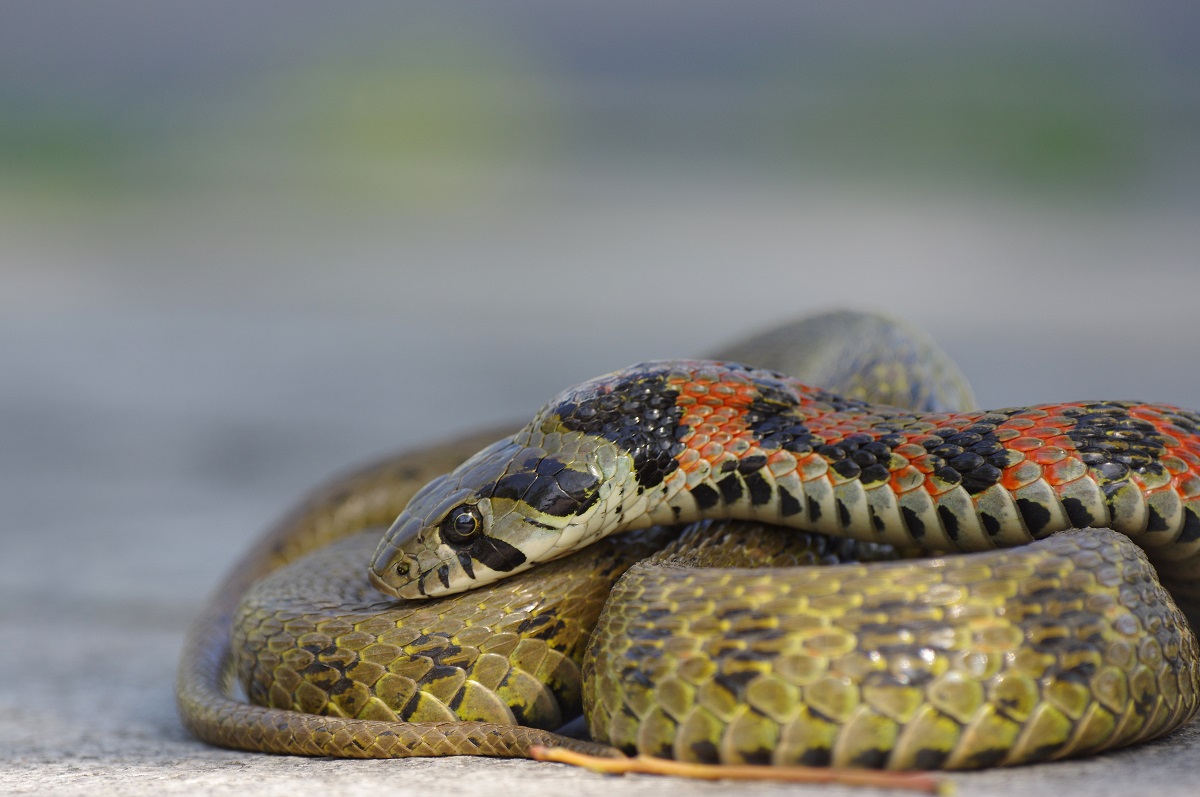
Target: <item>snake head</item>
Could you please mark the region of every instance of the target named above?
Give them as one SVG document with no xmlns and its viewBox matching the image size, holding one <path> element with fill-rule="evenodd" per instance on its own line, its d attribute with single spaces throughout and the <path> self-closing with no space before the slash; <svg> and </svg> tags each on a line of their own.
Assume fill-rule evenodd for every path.
<svg viewBox="0 0 1200 797">
<path fill-rule="evenodd" d="M 506 439 L 479 452 L 449 474 L 437 478 L 420 490 L 388 530 L 374 555 L 369 576 L 374 587 L 392 596 L 409 599 L 451 594 L 480 586 L 571 552 L 595 511 L 602 481 L 599 469 L 574 445 L 567 457 L 557 445 L 553 454 L 544 447 Z"/>
</svg>

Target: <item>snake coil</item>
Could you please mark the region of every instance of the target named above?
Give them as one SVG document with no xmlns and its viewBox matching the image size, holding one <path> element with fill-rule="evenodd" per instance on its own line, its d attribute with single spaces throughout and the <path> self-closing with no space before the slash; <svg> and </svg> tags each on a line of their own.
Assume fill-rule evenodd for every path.
<svg viewBox="0 0 1200 797">
<path fill-rule="evenodd" d="M 215 744 L 269 752 L 366 757 L 461 754 L 527 756 L 535 743 L 609 754 L 613 748 L 691 761 L 893 768 L 976 768 L 1085 754 L 1161 735 L 1191 719 L 1200 700 L 1200 652 L 1187 622 L 1154 573 L 1185 601 L 1200 593 L 1200 417 L 1172 407 L 1113 402 L 978 412 L 958 370 L 921 333 L 887 318 L 841 313 L 816 317 L 720 354 L 799 374 L 823 391 L 740 366 L 672 362 L 622 372 L 566 392 L 516 436 L 482 435 L 387 460 L 320 490 L 266 536 L 225 581 L 189 634 L 176 686 L 181 716 L 192 733 Z M 399 516 L 370 569 L 374 586 L 409 598 L 453 590 L 495 576 L 513 576 L 448 598 L 389 601 L 368 584 L 363 572 L 378 530 Z M 595 743 L 565 739 L 550 732 L 576 713 L 582 699 Z M 600 539 L 611 530 L 715 516 L 692 528 L 653 528 Z M 1051 532 L 1095 523 L 1123 531 Z M 230 696 L 239 680 L 251 703 Z M 936 556 L 959 547 L 984 553 Z"/>
</svg>

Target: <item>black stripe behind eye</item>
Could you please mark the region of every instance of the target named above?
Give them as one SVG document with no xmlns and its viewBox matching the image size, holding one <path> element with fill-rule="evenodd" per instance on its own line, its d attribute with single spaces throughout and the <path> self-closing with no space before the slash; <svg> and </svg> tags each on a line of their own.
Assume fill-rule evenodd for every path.
<svg viewBox="0 0 1200 797">
<path fill-rule="evenodd" d="M 524 500 L 527 493 L 538 478 L 536 473 L 527 471 L 519 471 L 514 473 L 506 475 L 496 482 L 491 491 L 492 497 L 513 500 Z"/>
<path fill-rule="evenodd" d="M 599 492 L 599 479 L 589 471 L 581 471 L 567 468 L 557 473 L 555 477 L 559 488 L 578 503 L 577 512 L 581 512 L 591 506 L 597 499 Z"/>
<path fill-rule="evenodd" d="M 564 517 L 580 513 L 595 503 L 599 494 L 599 480 L 592 473 L 563 467 L 552 473 L 525 471 L 507 475 L 497 482 L 492 492 L 493 497 L 522 501 L 541 513 L 557 517 Z"/>
<path fill-rule="evenodd" d="M 518 549 L 505 541 L 489 537 L 481 537 L 469 550 L 471 557 L 486 566 L 497 572 L 509 572 L 526 562 L 527 557 Z"/>
</svg>

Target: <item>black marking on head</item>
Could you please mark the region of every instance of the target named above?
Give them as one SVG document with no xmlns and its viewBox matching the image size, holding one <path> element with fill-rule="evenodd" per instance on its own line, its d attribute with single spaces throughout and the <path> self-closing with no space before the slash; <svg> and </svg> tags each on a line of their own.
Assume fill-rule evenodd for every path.
<svg viewBox="0 0 1200 797">
<path fill-rule="evenodd" d="M 783 486 L 778 485 L 781 517 L 789 517 L 801 513 L 801 506 L 798 500 Z"/>
<path fill-rule="evenodd" d="M 914 540 L 921 540 L 925 535 L 926 531 L 924 522 L 915 511 L 906 506 L 900 506 L 901 513 L 911 536 Z"/>
<path fill-rule="evenodd" d="M 1041 538 L 1051 519 L 1050 511 L 1046 507 L 1035 501 L 1025 498 L 1018 498 L 1015 503 L 1030 534 L 1035 538 Z"/>
<path fill-rule="evenodd" d="M 1081 529 L 1089 527 L 1095 524 L 1096 520 L 1080 499 L 1073 497 L 1064 497 L 1061 501 L 1063 507 L 1073 527 Z"/>
<path fill-rule="evenodd" d="M 719 494 L 715 489 L 706 483 L 702 483 L 695 486 L 690 492 L 696 502 L 698 509 L 702 511 L 709 509 L 716 505 L 719 500 Z"/>
<path fill-rule="evenodd" d="M 493 570 L 499 572 L 509 572 L 525 563 L 527 557 L 518 549 L 512 545 L 502 540 L 485 536 L 474 542 L 469 551 L 471 557 Z"/>
<path fill-rule="evenodd" d="M 679 425 L 683 412 L 676 404 L 678 391 L 667 386 L 668 369 L 660 367 L 639 370 L 635 369 L 623 376 L 616 383 L 570 395 L 555 406 L 548 408 L 548 415 L 557 416 L 561 427 L 598 436 L 613 442 L 632 456 L 638 481 L 647 488 L 656 486 L 679 466 L 674 457 L 683 449 L 678 440 L 687 430 Z"/>
<path fill-rule="evenodd" d="M 576 512 L 583 511 L 592 505 L 597 500 L 599 492 L 599 480 L 592 472 L 565 468 L 556 475 L 557 489 L 577 505 Z M 557 513 L 546 510 L 549 515 Z"/>
<path fill-rule="evenodd" d="M 564 517 L 581 513 L 595 503 L 599 494 L 599 480 L 588 471 L 573 470 L 551 457 L 544 457 L 538 464 L 535 470 L 520 470 L 507 474 L 497 481 L 491 491 L 491 497 L 525 502 L 541 513 L 558 517 Z"/>
<path fill-rule="evenodd" d="M 958 518 L 950 508 L 944 505 L 937 506 L 937 513 L 948 538 L 954 541 L 958 541 L 960 531 Z"/>
<path fill-rule="evenodd" d="M 744 474 L 743 479 L 751 500 L 752 506 L 760 506 L 769 503 L 772 497 L 773 492 L 770 483 L 757 471 L 753 471 Z"/>
<path fill-rule="evenodd" d="M 722 500 L 727 504 L 732 504 L 739 500 L 745 492 L 741 481 L 739 477 L 736 473 L 732 473 L 716 483 L 720 492 Z"/>
<path fill-rule="evenodd" d="M 526 492 L 538 478 L 536 472 L 526 471 L 518 471 L 513 473 L 508 473 L 497 481 L 491 491 L 492 497 L 517 501 L 524 501 Z"/>
<path fill-rule="evenodd" d="M 442 584 L 444 588 L 449 588 L 449 565 L 445 563 L 438 567 L 436 572 L 439 580 Z"/>
<path fill-rule="evenodd" d="M 469 552 L 464 550 L 458 550 L 456 555 L 460 565 L 469 578 L 473 579 L 475 578 L 472 558 Z"/>
</svg>

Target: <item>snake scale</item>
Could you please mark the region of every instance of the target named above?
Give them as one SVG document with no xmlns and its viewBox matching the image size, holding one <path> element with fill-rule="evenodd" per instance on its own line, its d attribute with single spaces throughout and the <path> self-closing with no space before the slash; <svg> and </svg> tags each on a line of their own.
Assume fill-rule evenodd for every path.
<svg viewBox="0 0 1200 797">
<path fill-rule="evenodd" d="M 775 373 L 727 362 L 667 361 L 636 366 L 567 390 L 515 435 L 484 434 L 386 460 L 319 489 L 265 537 L 227 578 L 189 632 L 176 685 L 181 717 L 197 737 L 223 746 L 283 753 L 361 757 L 464 754 L 528 757 L 531 745 L 555 745 L 605 755 L 618 750 L 702 762 L 959 769 L 1032 762 L 1110 749 L 1167 733 L 1192 718 L 1200 701 L 1200 653 L 1188 622 L 1154 574 L 1187 606 L 1200 597 L 1200 415 L 1164 405 L 1103 401 L 977 412 L 956 368 L 921 332 L 868 314 L 822 315 L 719 354 L 797 374 L 820 390 Z M 582 699 L 594 744 L 550 732 L 575 714 Z"/>
</svg>

